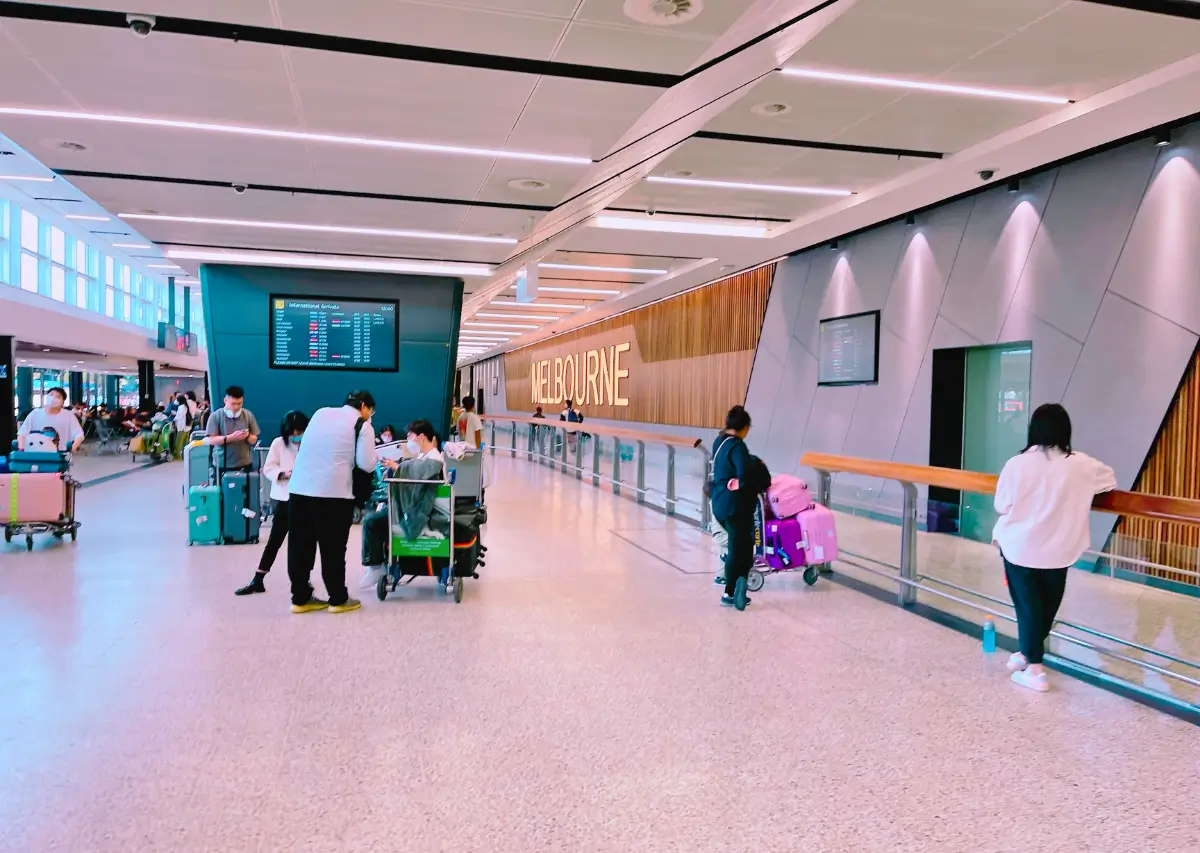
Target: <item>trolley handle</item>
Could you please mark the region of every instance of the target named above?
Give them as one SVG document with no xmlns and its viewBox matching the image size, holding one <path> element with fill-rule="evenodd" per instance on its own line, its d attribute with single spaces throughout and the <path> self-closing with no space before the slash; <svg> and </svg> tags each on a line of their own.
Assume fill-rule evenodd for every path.
<svg viewBox="0 0 1200 853">
<path fill-rule="evenodd" d="M 389 484 L 429 485 L 452 485 L 452 480 L 433 480 L 411 479 L 389 478 L 383 478 L 383 482 Z"/>
</svg>

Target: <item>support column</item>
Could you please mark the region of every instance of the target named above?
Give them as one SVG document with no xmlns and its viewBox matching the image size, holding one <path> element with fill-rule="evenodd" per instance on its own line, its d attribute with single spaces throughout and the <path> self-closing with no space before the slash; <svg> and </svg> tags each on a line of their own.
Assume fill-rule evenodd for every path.
<svg viewBox="0 0 1200 853">
<path fill-rule="evenodd" d="M 18 417 L 26 417 L 33 408 L 33 370 L 29 367 L 19 367 L 16 372 L 17 378 L 17 411 Z"/>
<path fill-rule="evenodd" d="M 10 410 L 14 396 L 17 377 L 15 353 L 15 339 L 11 336 L 0 336 L 0 399 L 4 400 L 3 413 L 0 417 L 0 456 L 7 456 L 12 443 L 16 436 L 14 411 Z"/>
<path fill-rule="evenodd" d="M 183 304 L 183 328 L 186 333 L 191 333 L 192 329 L 191 322 L 191 286 L 184 286 L 182 294 Z"/>
<path fill-rule="evenodd" d="M 169 326 L 176 326 L 176 293 L 175 278 L 171 276 L 167 278 L 168 284 L 168 318 L 167 322 Z"/>
<path fill-rule="evenodd" d="M 157 402 L 155 396 L 155 362 L 151 360 L 144 360 L 138 359 L 138 386 L 139 408 L 152 412 L 155 410 Z"/>
<path fill-rule="evenodd" d="M 109 408 L 116 408 L 119 404 L 120 377 L 116 375 L 106 374 L 104 377 L 104 401 Z"/>
<path fill-rule="evenodd" d="M 68 386 L 68 405 L 73 405 L 83 401 L 84 394 L 83 381 L 83 373 L 79 371 L 72 371 L 69 373 Z"/>
</svg>

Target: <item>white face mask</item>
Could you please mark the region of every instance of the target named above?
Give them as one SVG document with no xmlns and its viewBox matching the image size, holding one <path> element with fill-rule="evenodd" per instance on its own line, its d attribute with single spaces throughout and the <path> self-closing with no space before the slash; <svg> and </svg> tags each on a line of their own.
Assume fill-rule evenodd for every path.
<svg viewBox="0 0 1200 853">
<path fill-rule="evenodd" d="M 409 439 L 406 443 L 406 449 L 411 456 L 418 456 L 422 452 L 419 443 L 414 439 Z"/>
<path fill-rule="evenodd" d="M 223 411 L 224 415 L 229 418 L 235 418 L 237 415 L 232 408 L 226 407 Z"/>
</svg>

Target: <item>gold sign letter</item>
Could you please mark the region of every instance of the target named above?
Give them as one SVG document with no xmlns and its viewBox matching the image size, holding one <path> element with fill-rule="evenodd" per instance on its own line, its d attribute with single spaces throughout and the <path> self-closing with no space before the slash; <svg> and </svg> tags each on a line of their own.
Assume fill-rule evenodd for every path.
<svg viewBox="0 0 1200 853">
<path fill-rule="evenodd" d="M 629 370 L 621 367 L 621 355 L 631 349 L 631 345 L 627 343 L 622 343 L 615 346 L 613 362 L 613 405 L 621 407 L 629 407 L 629 400 L 621 394 L 620 381 L 629 377 Z"/>
</svg>

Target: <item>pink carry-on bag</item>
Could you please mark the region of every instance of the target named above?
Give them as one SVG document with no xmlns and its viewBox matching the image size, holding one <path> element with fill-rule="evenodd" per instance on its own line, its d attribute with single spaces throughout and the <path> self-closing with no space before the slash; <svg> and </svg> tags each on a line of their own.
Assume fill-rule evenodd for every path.
<svg viewBox="0 0 1200 853">
<path fill-rule="evenodd" d="M 819 576 L 821 566 L 838 558 L 836 529 L 834 515 L 828 508 L 814 503 L 810 508 L 791 518 L 767 520 L 763 526 L 763 552 L 761 560 L 749 574 L 747 587 L 751 591 L 756 591 L 763 586 L 766 574 L 790 571 L 802 571 L 806 584 L 814 585 Z"/>
<path fill-rule="evenodd" d="M 31 522 L 59 521 L 64 512 L 64 487 L 62 478 L 55 473 L 29 473 L 25 474 L 0 474 L 0 522 L 11 524 Z"/>
<path fill-rule="evenodd" d="M 767 504 L 771 515 L 776 519 L 784 519 L 791 518 L 811 508 L 813 503 L 809 488 L 805 481 L 795 476 L 784 474 L 774 475 L 767 493 Z"/>
</svg>

